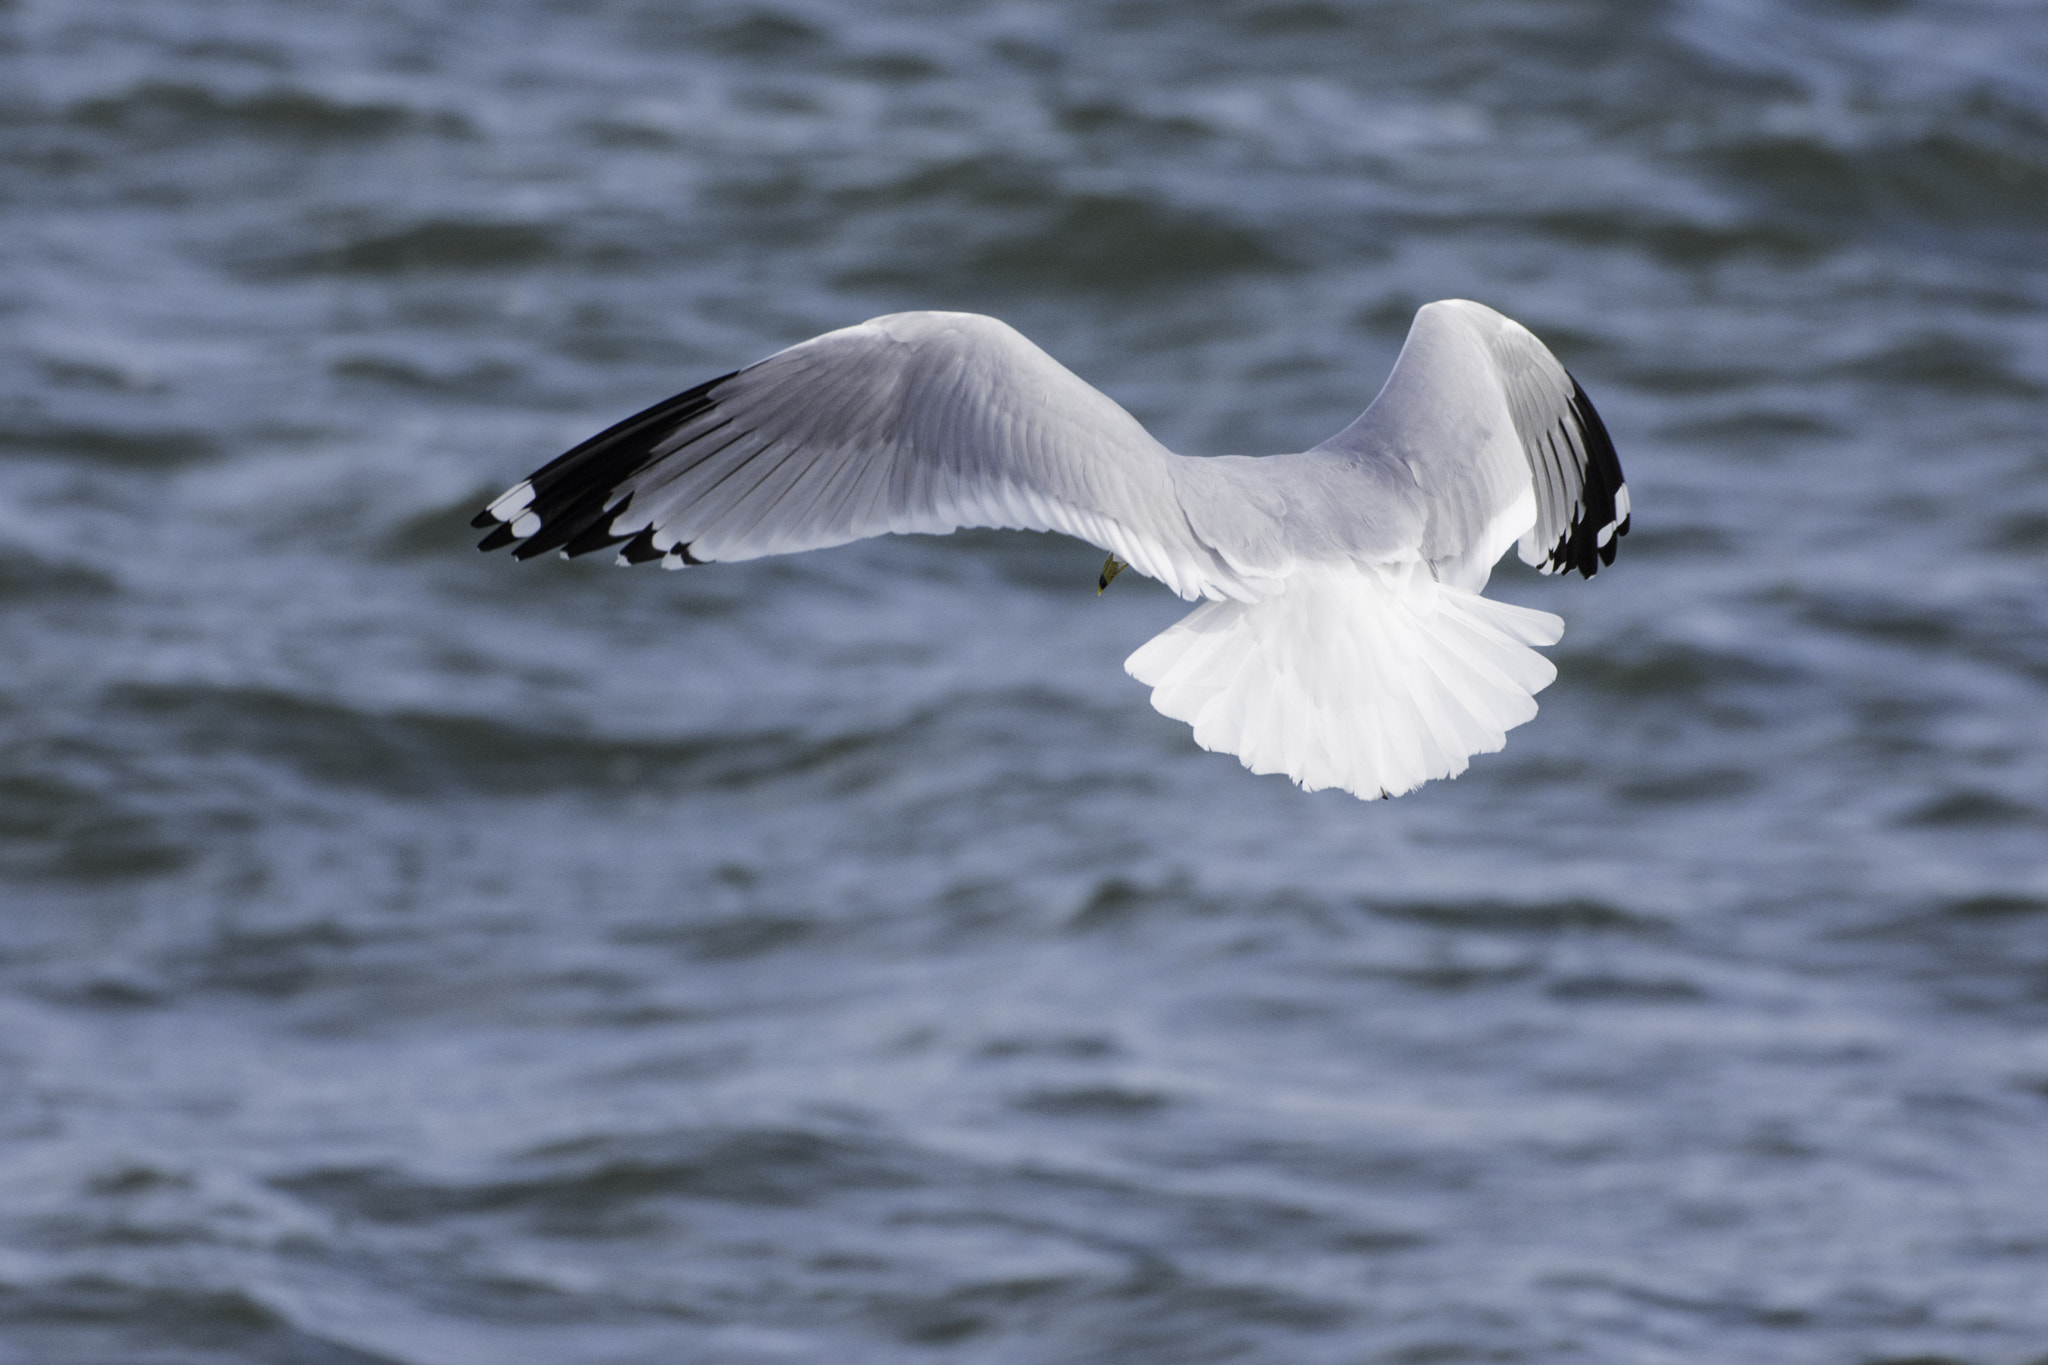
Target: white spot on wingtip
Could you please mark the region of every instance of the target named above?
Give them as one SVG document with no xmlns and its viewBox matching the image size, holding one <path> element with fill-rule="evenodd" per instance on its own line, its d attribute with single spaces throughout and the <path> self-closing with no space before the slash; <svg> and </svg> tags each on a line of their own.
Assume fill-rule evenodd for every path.
<svg viewBox="0 0 2048 1365">
<path fill-rule="evenodd" d="M 530 481 L 523 481 L 501 495 L 489 505 L 487 512 L 501 522 L 511 521 L 530 506 L 534 498 L 534 491 Z"/>
<path fill-rule="evenodd" d="M 686 566 L 685 561 L 680 554 L 672 554 L 664 557 L 660 562 L 663 570 L 680 570 Z"/>
<path fill-rule="evenodd" d="M 540 516 L 529 512 L 521 515 L 511 522 L 514 536 L 524 539 L 532 536 L 541 528 L 542 522 Z"/>
</svg>

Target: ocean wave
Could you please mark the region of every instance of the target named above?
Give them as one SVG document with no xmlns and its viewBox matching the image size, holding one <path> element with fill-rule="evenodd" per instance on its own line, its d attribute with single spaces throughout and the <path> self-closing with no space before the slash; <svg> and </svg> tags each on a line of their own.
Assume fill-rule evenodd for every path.
<svg viewBox="0 0 2048 1365">
<path fill-rule="evenodd" d="M 183 1359 L 258 1359 L 319 1362 L 323 1365 L 404 1365 L 391 1357 L 360 1350 L 335 1339 L 303 1330 L 286 1316 L 245 1291 L 229 1288 L 173 1287 L 89 1273 L 33 1284 L 0 1284 L 0 1323 L 11 1347 L 30 1352 L 22 1359 L 57 1360 L 116 1357 L 139 1360 L 163 1357 L 167 1348 Z"/>
<path fill-rule="evenodd" d="M 1612 973 L 1594 973 L 1561 977 L 1551 982 L 1544 990 L 1550 999 L 1573 1002 L 1660 1005 L 1697 1003 L 1707 999 L 1707 993 L 1690 980 L 1670 977 L 1643 977 Z"/>
<path fill-rule="evenodd" d="M 110 711 L 155 727 L 191 755 L 237 753 L 284 765 L 307 779 L 328 786 L 365 789 L 415 800 L 441 794 L 530 796 L 547 791 L 613 795 L 680 788 L 738 788 L 844 764 L 889 741 L 885 732 L 814 736 L 791 730 L 674 739 L 613 737 L 532 727 L 494 718 L 410 711 L 379 713 L 309 696 L 269 689 L 198 684 L 126 684 L 113 690 L 106 701 Z"/>
<path fill-rule="evenodd" d="M 571 259 L 576 255 L 563 231 L 542 223 L 446 216 L 390 227 L 368 227 L 333 234 L 329 244 L 269 257 L 261 263 L 273 273 L 390 276 L 436 272 L 482 272 L 527 268 L 544 262 Z"/>
<path fill-rule="evenodd" d="M 1004 279 L 1048 279 L 1094 286 L 1145 287 L 1181 280 L 1281 268 L 1286 260 L 1275 244 L 1255 229 L 1208 210 L 1179 207 L 1148 197 L 1101 194 L 1068 195 L 1047 220 L 1031 229 L 983 244 L 968 261 L 971 268 Z"/>
<path fill-rule="evenodd" d="M 1484 933 L 1548 935 L 1586 932 L 1644 934 L 1663 932 L 1666 926 L 1659 919 L 1597 900 L 1573 899 L 1522 902 L 1483 898 L 1467 900 L 1438 899 L 1371 903 L 1371 912 L 1383 918 Z"/>
<path fill-rule="evenodd" d="M 1124 1120 L 1154 1114 L 1173 1103 L 1173 1097 L 1155 1089 L 1111 1084 L 1095 1083 L 1037 1088 L 1011 1099 L 1011 1107 L 1024 1112 L 1060 1118 Z"/>
<path fill-rule="evenodd" d="M 937 1173 L 932 1158 L 897 1143 L 797 1128 L 762 1127 L 676 1131 L 645 1136 L 606 1135 L 552 1144 L 515 1158 L 508 1173 L 471 1180 L 434 1178 L 379 1166 L 317 1169 L 273 1178 L 272 1186 L 296 1198 L 347 1217 L 388 1224 L 431 1223 L 458 1216 L 510 1216 L 530 1221 L 542 1235 L 576 1236 L 583 1227 L 602 1227 L 627 1209 L 670 1201 L 694 1200 L 798 1208 L 854 1191 L 904 1188 L 921 1184 Z"/>
<path fill-rule="evenodd" d="M 1729 185 L 1767 204 L 1787 223 L 1825 224 L 1844 237 L 1863 236 L 1904 220 L 1968 231 L 2004 230 L 2036 238 L 2048 229 L 2048 117 L 1984 89 L 1951 97 L 1944 107 L 1909 109 L 1844 130 L 1817 121 L 1812 129 L 1732 135 L 1703 149 L 1702 162 Z"/>
<path fill-rule="evenodd" d="M 473 399 L 505 398 L 518 393 L 530 378 L 521 365 L 504 360 L 471 360 L 449 367 L 411 356 L 370 350 L 352 350 L 329 361 L 328 372 L 344 382 L 421 394 Z"/>
<path fill-rule="evenodd" d="M 27 1360 L 729 1359 L 1426 1360 L 1542 1354 L 1759 1358 L 2030 1357 L 2048 1337 L 2037 1168 L 2044 1069 L 2023 1046 L 2044 1014 L 2043 754 L 2048 380 L 2048 26 L 2005 0 L 1369 5 L 1340 0 L 861 6 L 856 0 L 503 0 L 481 12 L 234 0 L 0 4 L 0 213 L 21 266 L 0 278 L 0 645 L 0 1194 L 9 1200 L 0 1347 Z M 1594 586 L 1549 583 L 1510 559 L 1496 586 L 1570 618 L 1541 714 L 1459 781 L 1369 805 L 1251 775 L 1151 712 L 1116 661 L 1184 608 L 1153 583 L 1091 597 L 1100 556 L 1073 542 L 988 531 L 646 578 L 587 560 L 509 568 L 471 550 L 474 508 L 612 416 L 807 335 L 900 307 L 975 307 L 1007 317 L 1185 449 L 1266 449 L 1326 434 L 1366 401 L 1422 301 L 1475 296 L 1531 323 L 1603 405 L 1647 518 Z M 1702 1266 L 1801 1291 L 1775 1300 L 1700 1280 Z"/>
<path fill-rule="evenodd" d="M 2033 554 L 2048 552 L 2048 512 L 2032 511 L 2019 511 L 1993 519 L 1987 530 L 1986 539 L 1990 548 L 2003 552 Z"/>
<path fill-rule="evenodd" d="M 1283 271 L 1291 263 L 1279 240 L 1264 228 L 1220 212 L 1151 195 L 1095 192 L 1063 188 L 1028 168 L 998 175 L 985 165 L 924 170 L 899 182 L 837 197 L 866 214 L 900 220 L 918 240 L 874 254 L 874 261 L 840 271 L 839 282 L 846 288 L 930 288 L 937 280 L 996 289 L 1057 287 L 1116 292 L 1145 291 L 1191 280 Z"/>
<path fill-rule="evenodd" d="M 1802 616 L 1812 624 L 1850 637 L 1918 652 L 1959 656 L 2006 668 L 2039 681 L 2048 681 L 2048 622 L 2038 603 L 2023 595 L 1984 593 L 1963 601 L 1915 601 L 1854 591 L 1812 589 L 1795 594 Z"/>
<path fill-rule="evenodd" d="M 2011 894 L 1989 894 L 1960 898 L 1945 903 L 1941 908 L 1943 914 L 1966 919 L 2005 919 L 2025 916 L 2048 915 L 2048 896 Z"/>
<path fill-rule="evenodd" d="M 1720 414 L 1684 417 L 1661 426 L 1656 434 L 1662 437 L 1750 449 L 1774 448 L 1792 441 L 1821 437 L 1841 437 L 1850 434 L 1843 426 L 1811 411 L 1788 411 L 1777 407 L 1759 404 Z M 1632 555 L 1643 553 L 1645 530 L 1632 530 L 1628 547 Z"/>
<path fill-rule="evenodd" d="M 1755 793 L 1763 784 L 1763 777 L 1753 770 L 1722 765 L 1711 765 L 1682 771 L 1641 775 L 1618 782 L 1612 790 L 1627 801 L 1665 805 L 1734 800 Z"/>
<path fill-rule="evenodd" d="M 673 7 L 659 4 L 641 5 L 628 9 L 635 41 L 657 49 L 711 53 L 730 58 L 782 62 L 819 57 L 842 50 L 836 28 L 847 27 L 843 18 L 835 26 L 832 15 L 795 13 L 795 7 L 760 3 L 732 3 L 698 7 Z"/>
<path fill-rule="evenodd" d="M 119 594 L 116 580 L 89 563 L 51 560 L 16 546 L 0 543 L 0 604 L 18 605 L 38 601 L 61 601 L 106 600 Z"/>
<path fill-rule="evenodd" d="M 64 772 L 67 765 L 47 757 L 17 752 L 0 754 L 0 877 L 95 884 L 158 876 L 184 868 L 197 854 L 160 815 L 125 798 L 111 775 Z"/>
<path fill-rule="evenodd" d="M 315 90 L 286 85 L 239 93 L 225 92 L 204 84 L 148 79 L 118 93 L 77 100 L 62 111 L 61 118 L 76 127 L 114 134 L 149 147 L 213 142 L 226 135 L 305 146 L 390 139 L 407 136 L 468 137 L 475 131 L 465 118 L 450 111 L 421 109 L 383 100 L 354 101 L 338 99 Z"/>
<path fill-rule="evenodd" d="M 652 944 L 677 948 L 687 957 L 697 961 L 722 962 L 755 958 L 814 942 L 825 925 L 820 919 L 790 913 L 756 910 L 738 914 L 665 921 L 658 925 L 619 930 L 612 936 L 617 943 Z"/>
<path fill-rule="evenodd" d="M 0 422 L 0 449 L 22 456 L 74 460 L 103 465 L 141 468 L 174 466 L 210 460 L 220 455 L 225 448 L 216 434 L 183 427 L 118 426 L 78 421 Z"/>
<path fill-rule="evenodd" d="M 1939 332 L 1920 332 L 1887 342 L 1883 347 L 1822 372 L 1877 383 L 1889 388 L 1921 386 L 1948 390 L 1959 394 L 2029 399 L 2048 394 L 2048 384 L 2021 371 L 2013 362 L 2013 356 L 1989 343 Z"/>
<path fill-rule="evenodd" d="M 1648 639 L 1596 652 L 1567 649 L 1552 653 L 1561 675 L 1569 677 L 1574 690 L 1593 690 L 1628 699 L 1647 701 L 1696 701 L 1717 692 L 1745 687 L 1783 686 L 1799 676 L 1787 665 L 1730 649 L 1709 647 L 1680 641 Z"/>
<path fill-rule="evenodd" d="M 1525 232 L 1578 246 L 1599 248 L 1624 247 L 1636 250 L 1663 264 L 1687 270 L 1717 266 L 1745 258 L 1757 258 L 1787 268 L 1810 263 L 1833 246 L 1832 241 L 1797 222 L 1761 215 L 1721 220 L 1658 214 L 1636 207 L 1618 206 L 1600 209 L 1545 210 L 1498 219 L 1485 214 L 1461 213 L 1452 225 L 1460 228 L 1498 223 Z"/>
<path fill-rule="evenodd" d="M 1978 829 L 2048 827 L 2048 809 L 2037 803 L 2015 799 L 2010 795 L 1975 787 L 1948 790 L 1920 804 L 1901 818 L 1902 824 L 1935 828 Z"/>
<path fill-rule="evenodd" d="M 331 918 L 320 918 L 296 924 L 273 927 L 227 926 L 167 955 L 160 963 L 163 976 L 150 984 L 164 998 L 195 993 L 220 993 L 280 1001 L 303 996 L 319 988 L 346 985 L 367 989 L 390 984 L 406 968 L 385 959 L 403 955 L 403 943 L 417 936 L 387 926 L 375 933 Z M 388 989 L 374 992 L 388 998 Z"/>
</svg>

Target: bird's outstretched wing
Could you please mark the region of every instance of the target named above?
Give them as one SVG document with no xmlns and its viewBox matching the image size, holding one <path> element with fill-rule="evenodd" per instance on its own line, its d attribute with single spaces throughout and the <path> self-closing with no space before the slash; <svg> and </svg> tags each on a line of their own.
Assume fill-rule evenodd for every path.
<svg viewBox="0 0 2048 1365">
<path fill-rule="evenodd" d="M 940 533 L 971 526 L 1060 531 L 1093 542 L 1188 597 L 1214 596 L 1231 574 L 1181 515 L 1168 466 L 1178 460 L 1124 410 L 1001 321 L 973 314 L 920 312 L 887 316 L 820 336 L 649 408 L 569 451 L 493 501 L 474 524 L 494 529 L 480 544 L 486 551 L 516 543 L 520 559 L 559 549 L 572 556 L 618 545 L 626 562 L 686 563 L 736 560 L 830 546 L 889 532 Z"/>
<path fill-rule="evenodd" d="M 1612 558 L 1629 519 L 1628 495 L 1609 435 L 1583 392 L 1545 347 L 1524 328 L 1483 305 L 1453 299 L 1421 308 L 1387 385 L 1363 415 L 1338 435 L 1300 456 L 1189 462 L 1207 468 L 1183 471 L 1183 499 L 1198 530 L 1232 519 L 1246 532 L 1265 529 L 1238 510 L 1262 496 L 1286 507 L 1280 536 L 1230 542 L 1247 571 L 1265 567 L 1282 585 L 1262 599 L 1208 602 L 1131 655 L 1126 670 L 1153 688 L 1153 706 L 1192 725 L 1202 747 L 1234 753 L 1254 771 L 1284 773 L 1305 788 L 1340 787 L 1362 797 L 1395 795 L 1464 770 L 1471 755 L 1503 748 L 1506 731 L 1536 715 L 1535 697 L 1556 671 L 1534 648 L 1558 641 L 1561 619 L 1479 596 L 1495 561 L 1518 539 L 1523 560 L 1552 573 L 1575 569 L 1588 578 Z M 1348 553 L 1286 556 L 1286 549 L 1335 544 Z M 1385 529 L 1359 538 L 1375 515 Z"/>
<path fill-rule="evenodd" d="M 1480 303 L 1445 299 L 1420 308 L 1389 379 L 1370 407 L 1350 426 L 1317 448 L 1403 466 L 1421 492 L 1426 522 L 1422 553 L 1445 581 L 1483 587 L 1491 564 L 1515 541 L 1522 561 L 1551 574 L 1576 570 L 1587 578 L 1614 560 L 1617 538 L 1628 533 L 1629 495 L 1612 441 L 1584 391 L 1542 343 L 1523 326 Z"/>
</svg>

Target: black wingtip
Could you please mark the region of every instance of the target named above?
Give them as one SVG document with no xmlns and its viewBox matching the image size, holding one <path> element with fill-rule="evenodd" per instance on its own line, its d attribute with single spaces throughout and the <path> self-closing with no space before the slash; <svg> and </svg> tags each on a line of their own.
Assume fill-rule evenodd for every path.
<svg viewBox="0 0 2048 1365">
<path fill-rule="evenodd" d="M 564 543 L 564 554 L 572 558 L 617 544 L 628 539 L 630 534 L 614 534 L 609 529 L 618 517 L 624 514 L 632 499 L 630 494 L 615 506 L 604 509 L 583 529 Z"/>
<path fill-rule="evenodd" d="M 1601 566 L 1614 563 L 1620 537 L 1627 534 L 1629 524 L 1625 478 L 1611 436 L 1583 387 L 1573 378 L 1573 392 L 1569 404 L 1570 419 L 1576 428 L 1577 443 L 1585 454 L 1579 505 L 1570 527 L 1551 551 L 1550 560 L 1553 572 L 1578 571 L 1584 579 L 1594 577 Z"/>
<path fill-rule="evenodd" d="M 608 428 L 538 469 L 526 481 L 531 493 L 516 519 L 534 518 L 538 526 L 512 550 L 514 558 L 525 561 L 558 548 L 573 557 L 631 540 L 626 552 L 629 562 L 642 562 L 633 547 L 641 542 L 633 534 L 615 535 L 609 529 L 630 499 L 619 495 L 619 486 L 662 456 L 656 452 L 681 427 L 706 416 L 716 408 L 715 390 L 734 375 L 726 374 L 666 399 Z M 478 529 L 497 525 L 479 546 L 489 552 L 521 539 L 487 509 L 471 522 Z"/>
<path fill-rule="evenodd" d="M 664 551 L 655 548 L 652 543 L 654 532 L 653 528 L 649 527 L 630 538 L 620 554 L 628 564 L 634 565 L 655 561 L 664 557 Z"/>
</svg>

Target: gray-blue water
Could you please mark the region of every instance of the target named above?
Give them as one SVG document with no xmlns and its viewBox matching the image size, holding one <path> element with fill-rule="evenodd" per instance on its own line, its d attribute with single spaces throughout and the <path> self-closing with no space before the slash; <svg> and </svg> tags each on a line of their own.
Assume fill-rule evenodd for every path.
<svg viewBox="0 0 2048 1365">
<path fill-rule="evenodd" d="M 2032 1363 L 2048 1351 L 2048 10 L 2003 0 L 860 4 L 852 0 L 0 0 L 0 1362 L 58 1363 L 1449 1362 Z M 1418 302 L 1476 297 L 1530 324 L 1583 380 L 1619 442 L 1637 512 L 1618 564 L 1590 584 L 1504 567 L 1496 591 L 1568 619 L 1541 715 L 1459 780 L 1379 805 L 1254 777 L 1152 711 L 1120 660 L 1184 606 L 1131 574 L 1097 600 L 1098 551 L 1049 536 L 914 538 L 678 575 L 476 555 L 467 519 L 485 497 L 626 412 L 806 336 L 888 310 L 960 307 L 1004 316 L 1189 454 L 1299 449 L 1337 430 L 1374 394 Z"/>
</svg>

